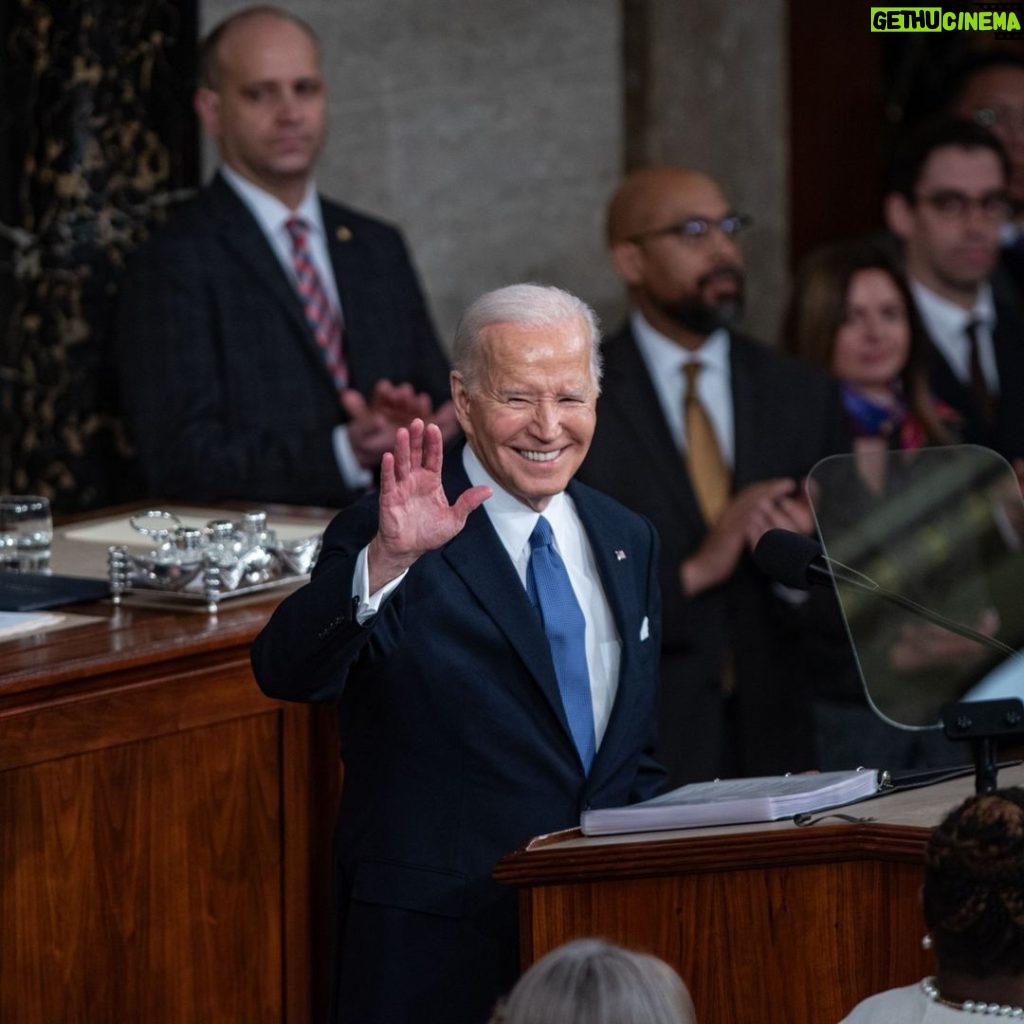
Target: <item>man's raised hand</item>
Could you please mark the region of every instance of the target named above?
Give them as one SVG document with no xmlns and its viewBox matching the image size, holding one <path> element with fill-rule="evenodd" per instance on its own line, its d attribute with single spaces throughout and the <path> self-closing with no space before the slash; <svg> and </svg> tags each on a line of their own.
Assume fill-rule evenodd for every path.
<svg viewBox="0 0 1024 1024">
<path fill-rule="evenodd" d="M 368 554 L 370 592 L 374 593 L 411 566 L 421 555 L 444 545 L 461 531 L 468 515 L 493 493 L 488 486 L 472 487 L 465 491 L 450 505 L 442 485 L 441 473 L 443 440 L 440 429 L 434 424 L 425 425 L 418 417 L 408 427 L 396 430 L 395 451 L 383 454 L 381 467 L 378 532 L 370 544 Z"/>
</svg>

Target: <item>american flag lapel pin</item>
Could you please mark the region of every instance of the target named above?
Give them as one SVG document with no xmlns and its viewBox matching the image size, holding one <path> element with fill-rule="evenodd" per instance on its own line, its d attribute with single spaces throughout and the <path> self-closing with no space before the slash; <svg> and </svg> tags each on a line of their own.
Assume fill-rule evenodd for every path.
<svg viewBox="0 0 1024 1024">
<path fill-rule="evenodd" d="M 624 550 L 616 549 L 614 553 L 616 560 L 620 562 L 626 560 L 627 556 Z"/>
</svg>

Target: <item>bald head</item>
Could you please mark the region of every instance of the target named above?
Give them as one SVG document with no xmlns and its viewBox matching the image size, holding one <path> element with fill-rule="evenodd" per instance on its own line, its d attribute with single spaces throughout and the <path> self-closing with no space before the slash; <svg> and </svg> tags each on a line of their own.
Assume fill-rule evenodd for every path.
<svg viewBox="0 0 1024 1024">
<path fill-rule="evenodd" d="M 628 287 L 632 304 L 658 332 L 687 348 L 697 349 L 715 329 L 730 324 L 741 311 L 743 290 L 742 260 L 735 235 L 745 220 L 737 216 L 719 186 L 705 174 L 684 167 L 657 166 L 634 171 L 622 183 L 609 204 L 607 220 L 608 243 L 615 268 Z"/>
<path fill-rule="evenodd" d="M 272 31 L 282 23 L 292 26 L 304 34 L 315 50 L 319 61 L 319 40 L 310 25 L 298 16 L 282 8 L 271 5 L 258 5 L 240 10 L 221 21 L 200 43 L 198 66 L 200 85 L 216 90 L 220 85 L 223 50 L 230 36 L 238 35 L 231 41 L 231 45 L 245 47 L 251 44 L 243 30 L 265 25 Z"/>
<path fill-rule="evenodd" d="M 721 190 L 713 180 L 701 172 L 682 167 L 665 165 L 642 168 L 633 172 L 625 178 L 609 204 L 607 220 L 607 237 L 610 245 L 638 236 L 644 232 L 659 228 L 698 213 L 700 209 L 708 200 L 723 208 L 729 206 Z"/>
<path fill-rule="evenodd" d="M 1012 199 L 1019 212 L 1024 205 L 1024 66 L 1008 59 L 1007 63 L 995 63 L 980 68 L 967 78 L 952 111 L 958 116 L 969 118 L 989 128 L 1001 141 L 1009 158 L 1010 174 L 1008 184 Z"/>
</svg>

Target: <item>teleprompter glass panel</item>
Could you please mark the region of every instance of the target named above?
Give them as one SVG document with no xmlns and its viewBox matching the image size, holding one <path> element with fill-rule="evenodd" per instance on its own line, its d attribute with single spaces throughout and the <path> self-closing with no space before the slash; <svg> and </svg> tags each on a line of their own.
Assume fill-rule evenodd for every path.
<svg viewBox="0 0 1024 1024">
<path fill-rule="evenodd" d="M 814 466 L 807 483 L 819 536 L 832 569 L 839 602 L 867 696 L 876 712 L 891 723 L 908 728 L 940 728 L 940 710 L 947 702 L 1024 696 L 1024 503 L 1010 464 L 989 449 L 964 445 L 904 451 L 877 450 L 827 458 Z"/>
</svg>

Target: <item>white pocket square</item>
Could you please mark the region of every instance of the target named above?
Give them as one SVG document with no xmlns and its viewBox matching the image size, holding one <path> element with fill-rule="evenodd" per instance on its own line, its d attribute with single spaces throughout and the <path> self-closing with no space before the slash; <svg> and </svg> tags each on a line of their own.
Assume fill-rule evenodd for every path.
<svg viewBox="0 0 1024 1024">
<path fill-rule="evenodd" d="M 640 633 L 639 635 L 640 641 L 646 641 L 649 637 L 650 633 L 648 616 L 644 616 L 640 628 Z"/>
</svg>

